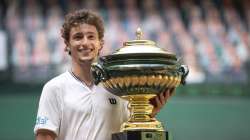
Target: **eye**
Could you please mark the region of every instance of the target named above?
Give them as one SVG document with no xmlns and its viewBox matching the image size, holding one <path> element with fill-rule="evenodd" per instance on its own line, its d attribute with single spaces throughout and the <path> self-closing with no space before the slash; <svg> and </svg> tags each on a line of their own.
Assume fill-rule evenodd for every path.
<svg viewBox="0 0 250 140">
<path fill-rule="evenodd" d="M 74 40 L 79 40 L 83 38 L 83 35 L 81 34 L 75 34 L 73 37 Z"/>
<path fill-rule="evenodd" d="M 96 36 L 94 35 L 88 35 L 88 39 L 93 40 L 97 39 L 96 38 Z"/>
</svg>

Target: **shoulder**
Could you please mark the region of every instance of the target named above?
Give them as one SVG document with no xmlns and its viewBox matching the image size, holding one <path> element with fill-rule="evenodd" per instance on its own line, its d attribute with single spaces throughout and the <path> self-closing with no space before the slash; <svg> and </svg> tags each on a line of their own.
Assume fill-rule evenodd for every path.
<svg viewBox="0 0 250 140">
<path fill-rule="evenodd" d="M 59 88 L 64 86 L 65 83 L 69 81 L 68 79 L 68 75 L 69 73 L 67 72 L 65 72 L 53 78 L 46 83 L 45 82 L 44 88 Z"/>
<path fill-rule="evenodd" d="M 48 96 L 53 96 L 61 92 L 62 88 L 65 87 L 65 86 L 69 80 L 68 79 L 68 75 L 69 73 L 67 72 L 65 72 L 57 76 L 50 80 L 46 83 L 45 84 L 42 91 L 42 94 L 44 94 Z"/>
</svg>

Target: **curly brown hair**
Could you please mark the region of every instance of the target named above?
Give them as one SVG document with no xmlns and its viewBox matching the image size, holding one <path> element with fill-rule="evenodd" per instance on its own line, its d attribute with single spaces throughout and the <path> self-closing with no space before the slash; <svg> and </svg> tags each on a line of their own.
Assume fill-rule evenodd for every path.
<svg viewBox="0 0 250 140">
<path fill-rule="evenodd" d="M 91 11 L 82 9 L 83 10 L 78 10 L 74 12 L 70 13 L 65 16 L 65 20 L 63 26 L 62 24 L 61 35 L 64 40 L 64 43 L 67 45 L 69 41 L 69 37 L 71 28 L 74 27 L 78 26 L 80 24 L 87 24 L 95 26 L 97 30 L 99 39 L 102 40 L 104 37 L 104 27 L 103 20 L 100 16 L 95 13 Z M 67 51 L 67 48 L 64 49 Z"/>
</svg>

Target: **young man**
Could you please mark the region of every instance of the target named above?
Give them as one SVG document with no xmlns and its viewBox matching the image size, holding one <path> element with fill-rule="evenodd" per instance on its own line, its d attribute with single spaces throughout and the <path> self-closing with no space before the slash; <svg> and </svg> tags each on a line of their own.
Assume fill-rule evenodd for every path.
<svg viewBox="0 0 250 140">
<path fill-rule="evenodd" d="M 72 66 L 70 70 L 54 78 L 45 84 L 40 99 L 36 124 L 34 130 L 37 140 L 56 140 L 54 139 L 63 140 L 111 140 L 111 134 L 119 131 L 121 124 L 128 119 L 127 102 L 116 96 L 106 91 L 100 86 L 95 86 L 93 83 L 92 75 L 90 70 L 92 62 L 96 59 L 104 44 L 104 30 L 102 18 L 91 12 L 82 10 L 68 14 L 66 17 L 62 29 L 62 36 L 64 39 L 66 46 L 66 50 L 72 58 Z M 169 90 L 154 99 L 156 103 L 152 115 L 153 117 L 166 102 L 170 95 L 170 91 Z M 109 100 L 116 100 L 115 104 Z"/>
</svg>

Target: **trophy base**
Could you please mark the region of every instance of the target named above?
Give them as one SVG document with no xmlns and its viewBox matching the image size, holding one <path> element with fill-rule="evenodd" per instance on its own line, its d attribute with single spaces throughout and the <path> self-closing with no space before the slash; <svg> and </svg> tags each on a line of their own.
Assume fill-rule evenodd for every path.
<svg viewBox="0 0 250 140">
<path fill-rule="evenodd" d="M 142 130 L 149 131 L 164 131 L 163 127 L 161 122 L 158 121 L 154 118 L 149 118 L 152 120 L 148 122 L 129 122 L 129 121 L 122 124 L 121 129 L 122 132 L 129 131 L 138 131 Z"/>
<path fill-rule="evenodd" d="M 169 137 L 168 132 L 164 131 L 145 131 L 141 130 L 139 131 L 126 131 L 112 134 L 112 140 L 170 140 Z"/>
</svg>

